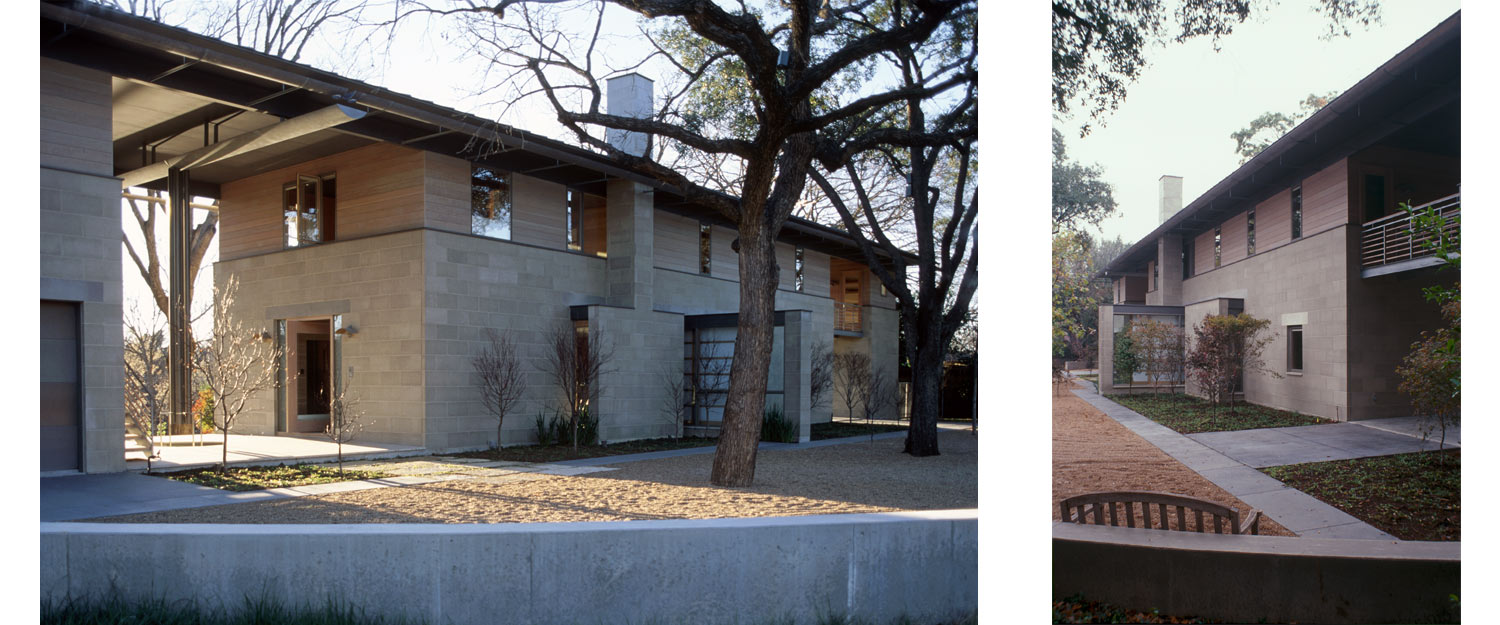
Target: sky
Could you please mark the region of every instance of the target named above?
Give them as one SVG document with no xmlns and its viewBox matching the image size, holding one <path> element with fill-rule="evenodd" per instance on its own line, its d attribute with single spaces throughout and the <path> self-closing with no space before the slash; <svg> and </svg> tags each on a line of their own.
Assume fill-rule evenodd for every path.
<svg viewBox="0 0 1500 625">
<path fill-rule="evenodd" d="M 1302 2 L 1283 2 L 1259 18 L 1236 27 L 1234 33 L 1220 41 L 1220 50 L 1215 54 L 1211 40 L 1201 39 L 1151 50 L 1139 81 L 1129 86 L 1125 102 L 1084 138 L 1079 138 L 1079 127 L 1088 120 L 1086 112 L 1054 124 L 1063 135 L 1071 159 L 1102 167 L 1104 180 L 1112 184 L 1119 211 L 1100 225 L 1104 238 L 1122 237 L 1130 244 L 1159 226 L 1158 179 L 1163 175 L 1183 176 L 1184 207 L 1240 166 L 1231 134 L 1265 112 L 1294 112 L 1309 93 L 1343 92 L 1460 8 L 1455 0 L 1420 1 L 1390 1 L 1382 3 L 1382 23 L 1367 29 L 1351 27 L 1352 36 L 1322 40 L 1329 22 Z"/>
</svg>

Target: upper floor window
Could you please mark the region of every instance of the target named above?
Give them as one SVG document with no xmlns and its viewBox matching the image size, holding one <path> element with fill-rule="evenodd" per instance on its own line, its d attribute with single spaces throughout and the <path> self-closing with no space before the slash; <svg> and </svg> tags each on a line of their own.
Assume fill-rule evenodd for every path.
<svg viewBox="0 0 1500 625">
<path fill-rule="evenodd" d="M 794 290 L 797 292 L 804 292 L 805 281 L 804 276 L 805 263 L 804 248 L 800 247 L 795 247 L 794 256 Z"/>
<path fill-rule="evenodd" d="M 1252 208 L 1247 211 L 1247 255 L 1253 255 L 1255 252 L 1255 210 Z"/>
<path fill-rule="evenodd" d="M 581 252 L 583 241 L 583 194 L 579 191 L 567 188 L 566 195 L 567 229 L 566 238 L 567 249 Z"/>
<path fill-rule="evenodd" d="M 1151 269 L 1150 282 L 1148 290 L 1154 291 L 1158 288 L 1159 274 L 1159 265 L 1154 262 L 1150 263 Z"/>
<path fill-rule="evenodd" d="M 1221 227 L 1216 227 L 1214 233 L 1214 266 L 1218 268 L 1221 264 L 1221 248 L 1222 242 Z"/>
<path fill-rule="evenodd" d="M 1291 238 L 1295 240 L 1302 237 L 1302 188 L 1299 186 L 1292 189 L 1291 196 Z"/>
<path fill-rule="evenodd" d="M 510 174 L 476 165 L 472 168 L 471 181 L 471 230 L 472 234 L 498 239 L 511 239 L 512 197 L 512 179 Z"/>
<path fill-rule="evenodd" d="M 334 173 L 321 176 L 298 175 L 296 182 L 284 183 L 283 190 L 284 249 L 308 246 L 333 240 L 336 190 Z"/>
<path fill-rule="evenodd" d="M 1185 237 L 1183 243 L 1183 248 L 1181 256 L 1182 264 L 1182 279 L 1185 280 L 1193 276 L 1193 239 Z"/>
<path fill-rule="evenodd" d="M 706 275 L 711 274 L 711 225 L 706 223 L 700 223 L 699 250 L 699 255 L 700 273 Z"/>
</svg>

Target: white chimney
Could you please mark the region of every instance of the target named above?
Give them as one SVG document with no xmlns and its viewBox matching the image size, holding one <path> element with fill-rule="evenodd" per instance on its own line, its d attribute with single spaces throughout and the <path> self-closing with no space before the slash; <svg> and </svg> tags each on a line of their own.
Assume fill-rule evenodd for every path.
<svg viewBox="0 0 1500 625">
<path fill-rule="evenodd" d="M 652 117 L 653 81 L 635 73 L 607 79 L 607 112 L 612 115 L 639 118 L 647 118 Z M 606 138 L 608 143 L 624 152 L 638 156 L 646 155 L 647 136 L 642 133 L 613 129 L 606 129 Z"/>
<path fill-rule="evenodd" d="M 1182 196 L 1182 176 L 1164 175 L 1159 178 L 1159 192 L 1160 224 L 1164 222 L 1181 210 L 1183 205 Z"/>
</svg>

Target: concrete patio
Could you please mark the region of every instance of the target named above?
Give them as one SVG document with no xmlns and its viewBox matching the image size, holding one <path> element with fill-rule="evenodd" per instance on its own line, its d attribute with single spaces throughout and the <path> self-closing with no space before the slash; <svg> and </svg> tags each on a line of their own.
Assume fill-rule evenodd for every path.
<svg viewBox="0 0 1500 625">
<path fill-rule="evenodd" d="M 260 436 L 231 434 L 229 438 L 228 464 L 242 466 L 329 462 L 337 460 L 337 445 L 325 439 L 291 436 Z M 171 471 L 219 465 L 223 456 L 223 434 L 206 434 L 202 435 L 182 435 L 157 437 L 157 459 L 151 463 L 154 471 Z M 344 460 L 421 455 L 428 453 L 423 447 L 359 441 L 343 445 Z M 127 452 L 127 471 L 146 471 L 144 452 Z"/>
<path fill-rule="evenodd" d="M 1416 417 L 1397 418 L 1318 425 L 1190 434 L 1186 436 L 1243 464 L 1257 469 L 1276 466 L 1390 455 L 1439 449 L 1439 435 L 1434 431 L 1427 440 L 1422 440 Z M 1460 435 L 1456 428 L 1450 428 L 1444 449 L 1458 448 Z"/>
</svg>

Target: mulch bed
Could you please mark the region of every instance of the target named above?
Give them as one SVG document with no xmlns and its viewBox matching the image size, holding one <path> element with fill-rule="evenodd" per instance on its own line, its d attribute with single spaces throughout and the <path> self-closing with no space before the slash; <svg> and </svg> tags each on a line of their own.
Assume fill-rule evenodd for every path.
<svg viewBox="0 0 1500 625">
<path fill-rule="evenodd" d="M 222 473 L 216 468 L 197 469 L 166 473 L 150 473 L 149 475 L 225 490 L 238 492 L 331 483 L 355 480 L 376 479 L 390 476 L 384 472 L 350 469 L 340 472 L 336 465 L 316 465 L 302 464 L 291 466 L 281 465 L 273 467 L 231 467 Z"/>
<path fill-rule="evenodd" d="M 1210 402 L 1183 394 L 1157 394 L 1153 395 L 1129 395 L 1111 396 L 1110 399 L 1133 410 L 1150 419 L 1182 434 L 1313 425 L 1332 423 L 1330 420 L 1238 401 L 1232 406 L 1215 406 Z"/>
<path fill-rule="evenodd" d="M 1446 450 L 1293 465 L 1267 468 L 1262 471 L 1292 487 L 1307 493 L 1402 540 L 1437 541 L 1459 541 L 1461 532 L 1460 450 Z"/>
<path fill-rule="evenodd" d="M 903 425 L 845 422 L 828 422 L 811 424 L 811 440 L 820 440 L 858 436 L 897 431 L 906 431 L 909 426 Z"/>
<path fill-rule="evenodd" d="M 576 451 L 571 445 L 523 446 L 447 454 L 442 454 L 447 457 L 474 458 L 496 461 L 507 461 L 541 463 L 548 463 L 579 459 L 654 452 L 716 445 L 716 438 L 685 437 L 680 439 L 667 438 L 646 440 L 639 440 L 592 446 L 580 445 Z"/>
<path fill-rule="evenodd" d="M 1053 623 L 1132 623 L 1177 624 L 1220 623 L 1224 622 L 1198 617 L 1182 617 L 1162 615 L 1155 611 L 1147 612 L 1126 609 L 1100 602 L 1087 600 L 1080 596 L 1074 596 L 1053 603 Z"/>
</svg>

